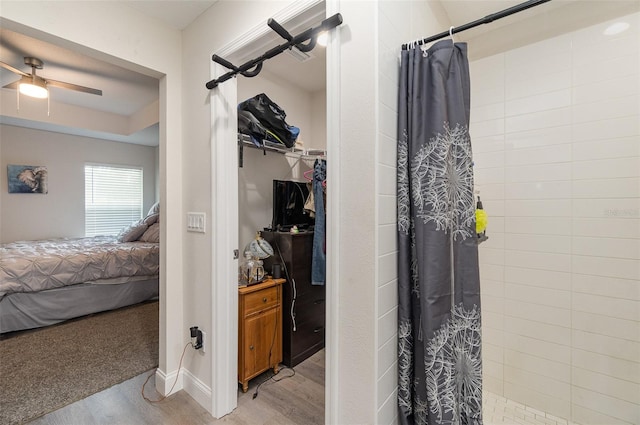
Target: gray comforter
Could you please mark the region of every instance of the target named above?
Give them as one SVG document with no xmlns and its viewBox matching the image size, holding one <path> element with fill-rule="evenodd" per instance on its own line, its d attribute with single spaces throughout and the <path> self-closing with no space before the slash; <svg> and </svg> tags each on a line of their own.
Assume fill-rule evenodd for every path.
<svg viewBox="0 0 640 425">
<path fill-rule="evenodd" d="M 157 276 L 159 269 L 159 243 L 133 242 L 121 243 L 111 236 L 100 236 L 90 238 L 58 239 L 16 242 L 0 245 L 0 298 L 7 294 L 18 292 L 34 292 L 84 282 L 106 283 L 108 279 L 117 279 L 121 281 L 138 276 Z"/>
</svg>

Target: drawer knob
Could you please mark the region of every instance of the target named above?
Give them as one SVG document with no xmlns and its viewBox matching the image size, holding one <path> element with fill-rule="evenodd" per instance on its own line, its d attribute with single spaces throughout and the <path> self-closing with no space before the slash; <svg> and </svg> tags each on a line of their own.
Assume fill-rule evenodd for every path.
<svg viewBox="0 0 640 425">
<path fill-rule="evenodd" d="M 267 297 L 263 297 L 262 301 L 264 302 L 262 303 L 266 303 L 267 301 Z"/>
<path fill-rule="evenodd" d="M 249 348 L 250 350 L 254 350 L 254 346 L 252 345 L 250 345 Z"/>
</svg>

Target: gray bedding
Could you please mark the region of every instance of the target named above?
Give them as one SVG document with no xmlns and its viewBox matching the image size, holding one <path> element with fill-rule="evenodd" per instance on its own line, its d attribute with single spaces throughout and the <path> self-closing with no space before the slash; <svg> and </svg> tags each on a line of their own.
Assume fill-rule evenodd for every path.
<svg viewBox="0 0 640 425">
<path fill-rule="evenodd" d="M 116 237 L 108 236 L 101 236 L 92 238 L 58 239 L 31 241 L 21 241 L 0 245 L 0 298 L 7 294 L 25 292 L 34 292 L 87 282 L 99 283 L 122 282 L 134 278 L 157 276 L 159 268 L 159 244 L 142 242 L 117 242 Z"/>
</svg>

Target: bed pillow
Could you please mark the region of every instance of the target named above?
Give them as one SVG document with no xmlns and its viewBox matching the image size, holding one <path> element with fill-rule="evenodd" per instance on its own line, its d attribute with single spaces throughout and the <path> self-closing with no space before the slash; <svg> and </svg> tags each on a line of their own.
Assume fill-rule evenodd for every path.
<svg viewBox="0 0 640 425">
<path fill-rule="evenodd" d="M 147 216 L 151 216 L 155 214 L 159 214 L 160 210 L 160 207 L 158 202 L 157 202 L 153 204 L 153 205 L 150 209 L 147 214 Z"/>
<path fill-rule="evenodd" d="M 150 226 L 157 222 L 158 222 L 159 217 L 159 213 L 155 213 L 157 214 L 151 214 L 142 219 L 142 222 L 148 226 Z"/>
<path fill-rule="evenodd" d="M 137 240 L 142 236 L 149 226 L 143 222 L 145 220 L 141 220 L 130 225 L 124 229 L 118 234 L 117 238 L 118 242 L 129 242 Z"/>
<path fill-rule="evenodd" d="M 149 227 L 139 239 L 139 241 L 144 242 L 146 242 L 159 243 L 160 233 L 160 227 L 158 223 L 149 226 Z"/>
</svg>

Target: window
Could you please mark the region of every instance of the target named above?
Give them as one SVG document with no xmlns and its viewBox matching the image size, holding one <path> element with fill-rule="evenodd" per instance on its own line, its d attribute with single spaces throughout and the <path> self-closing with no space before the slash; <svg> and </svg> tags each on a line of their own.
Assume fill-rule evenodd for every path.
<svg viewBox="0 0 640 425">
<path fill-rule="evenodd" d="M 142 218 L 143 192 L 143 170 L 139 168 L 130 168 L 105 165 L 85 165 L 85 233 L 87 237 L 99 235 L 117 235 L 123 228 Z"/>
</svg>

